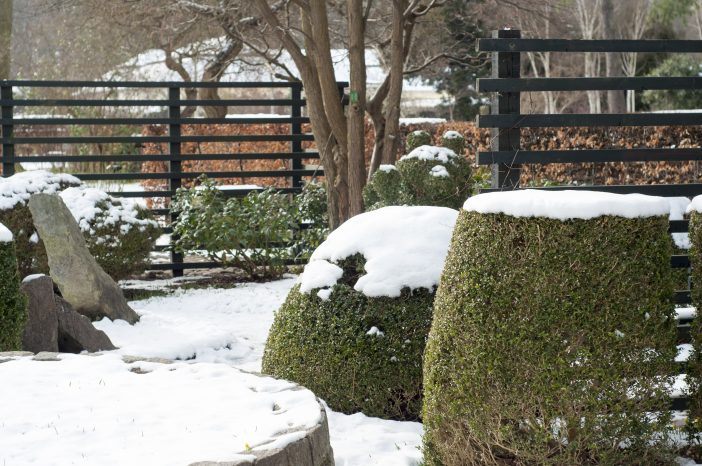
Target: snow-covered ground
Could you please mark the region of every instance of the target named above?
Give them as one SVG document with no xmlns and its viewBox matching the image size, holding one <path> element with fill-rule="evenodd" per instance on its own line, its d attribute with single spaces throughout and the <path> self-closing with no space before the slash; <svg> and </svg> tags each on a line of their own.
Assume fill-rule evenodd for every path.
<svg viewBox="0 0 702 466">
<path fill-rule="evenodd" d="M 119 349 L 107 357 L 118 361 L 120 355 L 134 355 L 187 360 L 177 365 L 193 365 L 192 372 L 211 371 L 219 365 L 225 378 L 230 368 L 259 371 L 262 353 L 274 312 L 283 301 L 297 278 L 290 276 L 280 280 L 267 283 L 245 283 L 232 288 L 180 289 L 167 296 L 155 297 L 130 303 L 141 315 L 141 321 L 134 326 L 119 321 L 113 322 L 106 319 L 96 323 L 96 327 L 106 332 Z M 390 421 L 368 417 L 362 414 L 346 415 L 327 409 L 331 439 L 337 466 L 415 466 L 421 462 L 421 443 L 422 427 L 419 423 Z M 0 464 L 10 466 L 29 464 L 23 461 L 23 452 L 32 442 L 6 430 L 7 413 L 0 413 Z M 48 457 L 36 464 L 68 464 L 56 462 L 55 454 L 67 446 L 45 435 L 40 444 Z M 26 385 L 42 387 L 62 380 L 57 367 L 48 365 L 62 363 L 43 363 L 50 369 L 37 380 L 25 380 Z M 125 285 L 131 288 L 165 289 L 176 283 L 183 284 L 187 278 L 154 282 L 130 282 Z M 95 460 L 101 446 L 92 444 L 90 448 L 92 461 L 75 464 L 121 464 L 110 461 L 111 456 L 107 455 L 102 463 Z M 126 409 L 133 410 L 139 390 L 134 389 L 132 397 L 126 391 L 120 400 Z M 32 408 L 17 406 L 9 416 L 26 418 Z M 102 448 L 117 449 L 121 441 L 108 435 Z M 165 388 L 163 395 L 164 404 L 176 410 L 177 404 Z M 82 371 L 76 368 L 62 379 L 67 384 Z M 42 422 L 39 412 L 26 419 L 25 423 Z M 42 432 L 53 432 L 53 419 L 45 419 L 46 427 Z M 237 416 L 225 414 L 221 422 L 231 422 Z M 71 364 L 78 364 L 76 357 L 68 356 Z M 222 412 L 235 413 L 236 409 L 223 409 Z M 160 425 L 169 425 L 165 416 Z M 166 461 L 168 465 L 178 463 Z"/>
</svg>

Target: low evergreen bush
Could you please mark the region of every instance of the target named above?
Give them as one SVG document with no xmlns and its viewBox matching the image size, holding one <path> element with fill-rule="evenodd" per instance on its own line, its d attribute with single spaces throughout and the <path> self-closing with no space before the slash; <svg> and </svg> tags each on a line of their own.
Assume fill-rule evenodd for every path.
<svg viewBox="0 0 702 466">
<path fill-rule="evenodd" d="M 698 310 L 697 316 L 692 322 L 690 331 L 693 350 L 688 360 L 687 371 L 689 409 L 687 429 L 691 443 L 699 449 L 702 443 L 699 437 L 702 432 L 702 322 L 699 316 L 702 308 L 702 197 L 697 196 L 689 208 L 690 216 L 689 227 L 690 247 L 689 254 L 691 266 L 691 295 L 692 305 Z"/>
<path fill-rule="evenodd" d="M 22 349 L 22 336 L 27 316 L 27 303 L 25 295 L 20 291 L 20 277 L 18 272 L 15 249 L 12 234 L 5 226 L 0 223 L 0 351 L 17 351 Z"/>
<path fill-rule="evenodd" d="M 588 465 L 671 464 L 673 459 L 668 443 L 670 398 L 668 388 L 675 372 L 676 338 L 670 258 L 672 245 L 668 231 L 668 203 L 660 198 L 607 195 L 585 206 L 589 193 L 567 194 L 522 191 L 481 195 L 470 199 L 459 215 L 435 301 L 433 322 L 425 354 L 423 419 L 425 428 L 424 446 L 426 465 Z"/>
<path fill-rule="evenodd" d="M 343 224 L 315 251 L 298 284 L 290 292 L 285 302 L 277 312 L 266 343 L 263 359 L 263 373 L 294 381 L 312 390 L 335 410 L 350 413 L 361 411 L 368 415 L 400 420 L 418 420 L 420 412 L 422 389 L 422 357 L 432 317 L 434 287 L 438 281 L 451 232 L 457 212 L 450 209 L 433 207 L 389 207 L 353 217 Z"/>
<path fill-rule="evenodd" d="M 417 130 L 407 134 L 406 138 L 405 149 L 409 152 L 423 145 L 431 145 L 432 141 L 432 137 L 430 133 L 426 131 L 422 130 Z"/>
<path fill-rule="evenodd" d="M 472 181 L 470 164 L 465 158 L 456 154 L 453 150 L 443 147 L 423 145 L 400 158 L 396 165 L 382 165 L 380 169 L 374 173 L 364 190 L 364 201 L 366 210 L 372 210 L 391 205 L 426 205 L 447 207 L 457 209 L 470 193 Z"/>
<path fill-rule="evenodd" d="M 31 195 L 37 193 L 59 194 L 78 222 L 89 250 L 103 270 L 117 280 L 143 271 L 147 258 L 161 232 L 156 222 L 152 220 L 149 212 L 130 200 L 114 198 L 99 190 L 85 186 L 73 176 L 37 170 L 19 173 L 10 177 L 0 179 L 0 220 L 14 234 L 20 277 L 35 273 L 48 273 L 48 264 L 43 243 L 36 233 L 27 203 Z"/>
</svg>

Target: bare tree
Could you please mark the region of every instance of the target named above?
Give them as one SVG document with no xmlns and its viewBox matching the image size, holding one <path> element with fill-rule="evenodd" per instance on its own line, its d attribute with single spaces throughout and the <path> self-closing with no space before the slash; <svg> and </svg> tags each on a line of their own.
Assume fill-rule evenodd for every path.
<svg viewBox="0 0 702 466">
<path fill-rule="evenodd" d="M 575 0 L 575 9 L 577 22 L 580 29 L 582 39 L 589 40 L 595 39 L 599 37 L 601 26 L 601 15 L 600 15 L 602 0 Z M 585 77 L 595 77 L 600 75 L 600 54 L 589 52 L 584 53 L 584 73 Z M 599 91 L 587 91 L 588 100 L 590 113 L 601 113 L 601 100 Z"/>
<path fill-rule="evenodd" d="M 0 79 L 9 79 L 11 71 L 12 45 L 12 30 L 13 22 L 12 18 L 13 12 L 13 0 L 0 0 Z"/>
<path fill-rule="evenodd" d="M 602 27 L 603 39 L 617 39 L 622 37 L 617 33 L 615 24 L 617 20 L 615 16 L 614 5 L 613 0 L 601 0 Z M 621 113 L 626 109 L 624 92 L 617 90 L 607 90 L 607 103 L 609 113 Z M 615 52 L 607 52 L 605 55 L 605 70 L 606 76 L 621 76 L 622 72 L 622 63 L 620 54 Z"/>
<path fill-rule="evenodd" d="M 623 22 L 623 30 L 626 38 L 640 40 L 644 35 L 651 12 L 652 2 L 649 0 L 635 0 L 625 2 L 622 6 L 626 9 L 628 20 Z M 638 53 L 634 52 L 626 52 L 621 55 L 624 75 L 630 77 L 635 76 L 637 68 Z M 635 90 L 626 90 L 626 112 L 635 112 Z"/>
</svg>

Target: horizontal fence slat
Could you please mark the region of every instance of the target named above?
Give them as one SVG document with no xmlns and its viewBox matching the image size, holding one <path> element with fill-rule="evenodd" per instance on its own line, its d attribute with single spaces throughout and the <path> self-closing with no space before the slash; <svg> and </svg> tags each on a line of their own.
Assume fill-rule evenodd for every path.
<svg viewBox="0 0 702 466">
<path fill-rule="evenodd" d="M 684 291 L 676 291 L 674 296 L 674 300 L 675 304 L 691 304 L 691 299 L 690 292 L 691 291 L 688 290 Z"/>
<path fill-rule="evenodd" d="M 527 92 L 560 91 L 607 90 L 638 90 L 642 91 L 648 89 L 660 90 L 671 89 L 687 89 L 691 90 L 702 89 L 702 77 L 580 77 L 544 78 L 477 78 L 477 87 L 479 92 Z"/>
<path fill-rule="evenodd" d="M 689 256 L 685 255 L 673 255 L 671 258 L 671 267 L 674 268 L 688 268 L 690 267 L 690 263 Z"/>
<path fill-rule="evenodd" d="M 141 155 L 129 154 L 107 155 L 74 155 L 70 156 L 60 155 L 23 156 L 15 157 L 14 161 L 18 163 L 25 162 L 99 162 L 108 163 L 130 161 L 144 162 L 151 161 L 179 161 L 202 160 L 258 160 L 263 159 L 267 160 L 286 159 L 319 159 L 319 152 L 276 152 L 274 153 L 234 153 L 226 154 L 222 153 L 208 154 L 183 154 L 179 156 L 173 156 L 169 154 L 147 154 Z"/>
<path fill-rule="evenodd" d="M 668 197 L 677 197 L 681 196 L 688 197 L 692 197 L 702 194 L 702 184 L 694 183 L 688 184 L 661 184 L 655 185 L 651 184 L 647 185 L 589 185 L 567 186 L 531 187 L 527 189 L 546 190 L 586 190 L 608 192 L 624 194 L 637 193 Z M 497 188 L 480 189 L 480 192 L 494 192 L 501 190 Z"/>
<path fill-rule="evenodd" d="M 65 107 L 74 106 L 79 107 L 112 106 L 116 107 L 127 106 L 131 107 L 154 106 L 166 107 L 171 106 L 260 106 L 264 107 L 279 106 L 306 105 L 306 99 L 211 99 L 184 99 L 180 100 L 156 99 L 16 99 L 8 100 L 0 99 L 0 106 L 27 107 Z"/>
<path fill-rule="evenodd" d="M 179 142 L 183 143 L 194 142 L 258 142 L 281 141 L 314 141 L 313 134 L 275 134 L 273 135 L 204 135 L 175 137 L 165 136 L 87 136 L 65 137 L 26 137 L 0 138 L 0 142 L 4 144 L 77 144 L 100 143 L 108 144 L 113 143 L 117 144 L 130 143 L 158 143 Z"/>
<path fill-rule="evenodd" d="M 687 397 L 681 397 L 677 398 L 672 398 L 671 407 L 672 411 L 684 411 L 688 409 L 689 401 Z"/>
<path fill-rule="evenodd" d="M 110 191 L 106 193 L 112 196 L 130 198 L 143 198 L 166 197 L 173 197 L 177 193 L 173 190 L 155 190 L 151 191 Z M 220 189 L 219 191 L 226 196 L 236 197 L 239 196 L 244 196 L 251 192 L 259 192 L 266 188 L 257 188 L 255 189 Z M 296 187 L 289 187 L 285 188 L 273 188 L 276 192 L 284 194 L 296 194 L 301 192 L 302 188 Z"/>
<path fill-rule="evenodd" d="M 668 223 L 670 223 L 669 232 L 674 233 L 679 233 L 688 232 L 689 226 L 689 221 L 687 220 L 672 220 Z"/>
<path fill-rule="evenodd" d="M 323 170 L 304 170 L 277 170 L 255 171 L 209 171 L 187 172 L 141 173 L 91 173 L 85 174 L 73 173 L 74 176 L 84 181 L 105 180 L 135 180 L 158 179 L 192 179 L 197 178 L 202 175 L 212 178 L 232 178 L 275 177 L 310 176 L 323 176 Z"/>
<path fill-rule="evenodd" d="M 477 126 L 481 128 L 510 128 L 543 127 L 596 127 L 619 126 L 679 126 L 702 125 L 702 112 L 684 112 L 682 113 L 639 113 L 617 114 L 517 114 L 483 115 L 478 116 Z"/>
<path fill-rule="evenodd" d="M 82 80 L 62 81 L 49 80 L 45 81 L 37 80 L 0 80 L 0 85 L 4 86 L 25 87 L 43 87 L 48 88 L 65 87 L 74 88 L 78 87 L 95 88 L 170 88 L 174 87 L 179 88 L 281 88 L 302 87 L 302 83 L 294 81 L 264 82 L 254 81 L 230 82 L 225 81 L 215 82 L 210 82 L 196 81 L 192 82 L 172 81 L 86 81 Z M 349 82 L 341 81 L 336 83 L 338 88 L 348 87 Z"/>
<path fill-rule="evenodd" d="M 13 124 L 18 126 L 25 125 L 29 126 L 38 125 L 159 125 L 178 124 L 187 125 L 210 124 L 274 124 L 309 123 L 309 117 L 243 117 L 209 118 L 96 118 L 73 118 L 58 117 L 54 118 L 28 118 L 0 119 L 0 125 Z"/>
<path fill-rule="evenodd" d="M 585 163 L 628 162 L 675 161 L 683 161 L 702 160 L 702 148 L 664 149 L 654 149 L 645 148 L 641 149 L 583 149 L 561 150 L 542 150 L 533 151 L 529 150 L 511 151 L 480 151 L 477 155 L 477 164 L 482 165 L 487 165 L 495 163 L 518 164 Z"/>
<path fill-rule="evenodd" d="M 221 268 L 225 267 L 216 262 L 208 262 L 194 262 L 172 263 L 156 263 L 148 264 L 146 268 L 148 270 L 173 270 L 196 269 Z M 302 265 L 307 263 L 307 259 L 301 259 L 299 260 L 286 260 L 281 262 L 287 265 Z"/>
<path fill-rule="evenodd" d="M 480 38 L 477 44 L 477 51 L 494 52 L 636 52 L 659 53 L 702 53 L 702 41 L 698 40 L 612 40 L 548 39 L 496 38 Z"/>
</svg>

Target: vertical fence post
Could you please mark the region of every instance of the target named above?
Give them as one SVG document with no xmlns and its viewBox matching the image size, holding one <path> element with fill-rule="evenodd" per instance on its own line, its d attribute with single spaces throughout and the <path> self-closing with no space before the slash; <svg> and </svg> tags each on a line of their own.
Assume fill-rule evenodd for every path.
<svg viewBox="0 0 702 466">
<path fill-rule="evenodd" d="M 492 78 L 520 78 L 520 52 L 493 52 L 491 65 L 492 71 Z M 492 188 L 498 188 L 502 190 L 509 190 L 517 188 L 519 184 L 520 172 L 520 165 L 500 163 L 492 165 Z M 518 151 L 520 147 L 520 128 L 491 128 L 491 151 Z M 520 92 L 515 92 L 496 93 L 491 104 L 491 114 L 520 114 Z M 512 30 L 505 29 L 493 31 L 493 38 L 521 38 L 520 30 Z"/>
<path fill-rule="evenodd" d="M 15 171 L 14 159 L 15 155 L 13 137 L 13 107 L 12 103 L 13 95 L 13 87 L 4 83 L 0 87 L 0 98 L 4 101 L 10 101 L 10 103 L 4 103 L 0 108 L 0 117 L 4 120 L 1 126 L 2 134 L 2 177 L 8 177 L 14 175 Z"/>
<path fill-rule="evenodd" d="M 181 187 L 181 179 L 179 175 L 182 169 L 180 160 L 181 154 L 181 125 L 179 121 L 181 117 L 180 104 L 180 87 L 170 87 L 168 96 L 169 104 L 168 118 L 172 120 L 169 124 L 169 150 L 170 158 L 168 168 L 170 173 L 168 191 L 174 191 Z M 171 249 L 171 261 L 174 266 L 172 273 L 174 277 L 183 276 L 183 269 L 176 266 L 183 263 L 183 255 Z M 171 211 L 170 218 L 171 226 L 178 216 Z M 172 232 L 170 242 L 172 246 L 177 237 Z"/>
<path fill-rule="evenodd" d="M 291 118 L 298 118 L 302 116 L 302 104 L 300 101 L 302 97 L 302 83 L 298 82 L 293 82 L 291 85 L 291 98 L 293 102 L 291 106 Z M 291 135 L 298 135 L 302 134 L 302 125 L 299 120 L 291 122 Z M 291 152 L 302 152 L 302 141 L 298 138 L 294 138 L 290 144 Z M 291 160 L 291 170 L 303 170 L 302 160 L 298 157 L 293 157 Z M 302 188 L 302 179 L 300 175 L 294 174 L 291 179 L 291 187 L 296 188 Z"/>
</svg>

